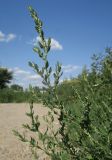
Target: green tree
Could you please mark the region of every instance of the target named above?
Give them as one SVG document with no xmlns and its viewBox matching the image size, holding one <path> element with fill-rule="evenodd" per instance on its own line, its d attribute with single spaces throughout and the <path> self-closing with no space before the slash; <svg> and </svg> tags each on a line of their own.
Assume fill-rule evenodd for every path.
<svg viewBox="0 0 112 160">
<path fill-rule="evenodd" d="M 17 84 L 14 84 L 9 87 L 15 91 L 23 91 L 23 87 Z"/>
<path fill-rule="evenodd" d="M 0 67 L 0 89 L 2 89 L 8 86 L 6 85 L 9 83 L 10 83 L 13 77 L 12 73 L 10 70 L 9 72 L 7 68 L 4 68 Z"/>
</svg>

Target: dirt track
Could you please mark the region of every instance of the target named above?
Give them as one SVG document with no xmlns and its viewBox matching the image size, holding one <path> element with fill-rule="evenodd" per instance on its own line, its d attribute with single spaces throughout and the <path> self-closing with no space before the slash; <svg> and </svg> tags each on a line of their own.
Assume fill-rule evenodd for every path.
<svg viewBox="0 0 112 160">
<path fill-rule="evenodd" d="M 25 144 L 24 144 L 20 141 L 14 136 L 12 130 L 14 129 L 18 129 L 16 130 L 22 131 L 22 129 L 21 125 L 29 121 L 29 118 L 24 114 L 29 111 L 29 105 L 27 104 L 0 104 L 0 160 L 32 160 L 31 153 L 29 147 Z M 42 123 L 42 116 L 46 114 L 47 113 L 47 109 L 42 107 L 38 104 L 36 104 L 35 107 L 35 112 L 39 113 L 39 115 Z M 40 158 L 40 160 L 44 160 L 43 155 L 42 157 L 43 153 Z M 44 128 L 44 122 L 42 128 L 43 130 Z"/>
</svg>

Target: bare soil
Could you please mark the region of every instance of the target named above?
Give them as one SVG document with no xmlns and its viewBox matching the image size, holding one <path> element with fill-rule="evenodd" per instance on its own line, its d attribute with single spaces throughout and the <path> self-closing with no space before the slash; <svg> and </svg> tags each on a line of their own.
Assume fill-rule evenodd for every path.
<svg viewBox="0 0 112 160">
<path fill-rule="evenodd" d="M 12 104 L 0 104 L 0 160 L 32 160 L 32 156 L 31 151 L 28 145 L 22 142 L 13 134 L 12 130 L 14 129 L 23 132 L 22 124 L 30 122 L 28 117 L 24 114 L 27 112 L 29 112 L 29 104 L 22 103 L 18 104 L 10 103 Z M 41 129 L 43 130 L 45 129 L 45 125 L 42 116 L 43 118 L 43 115 L 47 114 L 48 110 L 40 104 L 35 104 L 34 109 L 35 109 L 35 113 L 38 113 L 40 117 L 40 120 L 42 123 Z M 39 160 L 44 160 L 44 154 L 40 152 L 40 156 Z"/>
</svg>

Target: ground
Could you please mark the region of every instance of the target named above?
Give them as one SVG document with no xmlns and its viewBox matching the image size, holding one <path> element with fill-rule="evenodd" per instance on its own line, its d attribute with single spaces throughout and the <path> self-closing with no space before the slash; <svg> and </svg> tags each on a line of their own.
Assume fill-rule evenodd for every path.
<svg viewBox="0 0 112 160">
<path fill-rule="evenodd" d="M 29 111 L 29 104 L 25 104 L 23 103 L 21 104 L 0 104 L 0 160 L 32 160 L 31 152 L 28 145 L 23 143 L 24 142 L 19 141 L 15 135 L 13 134 L 12 130 L 15 129 L 20 131 L 23 132 L 23 131 L 22 127 L 21 127 L 23 123 L 29 122 L 29 118 L 24 114 Z M 40 117 L 40 119 L 42 123 L 41 129 L 44 130 L 45 126 L 43 121 L 42 116 L 46 114 L 48 110 L 46 110 L 48 109 L 39 104 L 35 104 L 35 113 L 38 113 Z M 44 154 L 40 152 L 40 156 L 39 160 L 44 160 Z"/>
</svg>

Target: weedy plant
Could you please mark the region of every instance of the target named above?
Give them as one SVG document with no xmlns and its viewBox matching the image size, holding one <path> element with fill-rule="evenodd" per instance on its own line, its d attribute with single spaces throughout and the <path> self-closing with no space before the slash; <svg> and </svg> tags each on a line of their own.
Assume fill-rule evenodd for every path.
<svg viewBox="0 0 112 160">
<path fill-rule="evenodd" d="M 31 97 L 30 108 L 30 113 L 27 113 L 27 115 L 31 120 L 31 124 L 25 124 L 22 126 L 30 132 L 28 133 L 36 133 L 37 139 L 32 136 L 28 138 L 17 131 L 14 131 L 14 134 L 19 137 L 21 141 L 29 143 L 29 144 L 33 150 L 42 150 L 52 160 L 101 160 L 111 160 L 112 158 L 112 104 L 112 97 L 108 87 L 104 87 L 105 84 L 112 88 L 112 79 L 106 84 L 104 76 L 102 79 L 102 74 L 94 72 L 89 73 L 85 72 L 82 73 L 79 79 L 80 83 L 80 86 L 74 87 L 75 103 L 69 105 L 65 105 L 64 101 L 59 98 L 58 89 L 60 77 L 62 76 L 61 64 L 58 61 L 56 65 L 55 71 L 53 71 L 49 63 L 48 58 L 48 54 L 51 48 L 51 38 L 46 39 L 42 28 L 43 24 L 39 18 L 35 10 L 31 7 L 29 7 L 30 14 L 33 19 L 35 24 L 35 28 L 40 38 L 38 42 L 38 45 L 33 48 L 34 52 L 36 52 L 42 61 L 44 66 L 40 67 L 36 64 L 30 61 L 29 64 L 41 77 L 45 90 L 41 97 L 41 101 L 44 106 L 48 108 L 48 114 L 43 118 L 46 122 L 46 129 L 43 133 L 40 128 L 41 124 L 38 117 L 35 113 L 33 107 L 33 100 Z M 55 129 L 55 118 L 59 122 L 59 126 Z M 92 82 L 90 80 L 92 76 L 96 76 L 96 81 Z M 54 78 L 54 83 L 51 85 L 52 74 Z M 107 73 L 112 75 L 111 68 Z M 103 65 L 103 71 L 105 71 L 105 65 Z M 109 67 L 111 67 L 111 58 Z M 36 158 L 36 152 L 33 152 Z M 106 64 L 107 61 L 102 64 Z"/>
</svg>

